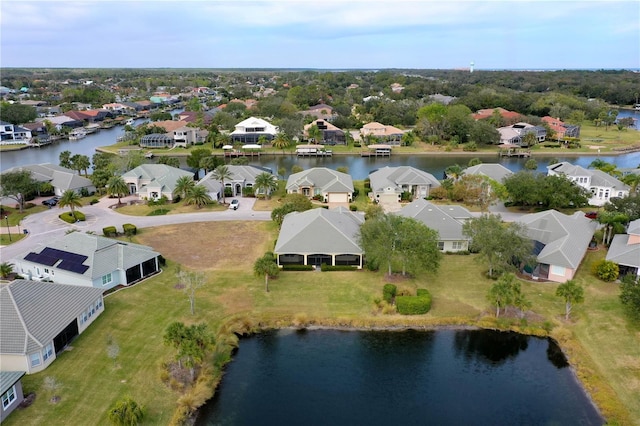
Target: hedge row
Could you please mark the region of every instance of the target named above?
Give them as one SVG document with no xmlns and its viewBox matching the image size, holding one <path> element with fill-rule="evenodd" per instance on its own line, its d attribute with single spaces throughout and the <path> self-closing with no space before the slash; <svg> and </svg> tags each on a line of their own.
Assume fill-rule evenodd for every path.
<svg viewBox="0 0 640 426">
<path fill-rule="evenodd" d="M 396 296 L 397 291 L 397 287 L 395 285 L 391 284 L 385 284 L 383 288 L 383 298 L 387 303 L 391 304 Z"/>
<path fill-rule="evenodd" d="M 300 265 L 294 264 L 292 265 L 283 265 L 283 270 L 288 271 L 309 271 L 313 270 L 313 266 L 311 265 Z"/>
<path fill-rule="evenodd" d="M 137 233 L 137 228 L 135 225 L 127 223 L 128 224 L 123 224 L 123 231 L 125 235 L 129 236 L 136 235 Z"/>
<path fill-rule="evenodd" d="M 353 271 L 358 269 L 354 266 L 348 265 L 334 265 L 322 264 L 320 269 L 324 272 L 333 271 Z"/>
<path fill-rule="evenodd" d="M 109 226 L 103 228 L 103 235 L 106 237 L 113 237 L 117 236 L 117 230 L 115 226 Z"/>
<path fill-rule="evenodd" d="M 75 213 L 75 217 L 69 212 L 62 213 L 59 217 L 62 220 L 68 223 L 74 223 L 78 221 L 85 221 L 86 217 L 82 212 L 76 211 Z"/>
<path fill-rule="evenodd" d="M 418 315 L 425 314 L 430 310 L 432 302 L 432 298 L 427 289 L 417 289 L 417 296 L 396 296 L 396 304 L 398 313 L 405 315 Z"/>
</svg>

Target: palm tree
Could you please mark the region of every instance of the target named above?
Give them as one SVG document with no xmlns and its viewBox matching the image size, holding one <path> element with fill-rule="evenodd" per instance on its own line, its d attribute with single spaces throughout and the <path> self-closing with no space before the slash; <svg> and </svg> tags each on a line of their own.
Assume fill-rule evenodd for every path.
<svg viewBox="0 0 640 426">
<path fill-rule="evenodd" d="M 456 164 L 455 164 L 450 166 L 445 169 L 445 174 L 446 178 L 453 179 L 451 180 L 456 181 L 464 174 L 464 170 L 460 165 Z"/>
<path fill-rule="evenodd" d="M 318 144 L 323 138 L 323 133 L 318 127 L 315 123 L 308 128 L 307 132 L 309 139 L 313 139 L 314 143 L 314 144 Z"/>
<path fill-rule="evenodd" d="M 225 193 L 225 180 L 228 180 L 232 178 L 232 174 L 227 165 L 219 165 L 212 173 L 212 177 L 216 180 L 221 181 L 222 188 L 223 204 L 226 204 Z"/>
<path fill-rule="evenodd" d="M 258 277 L 264 276 L 265 280 L 265 288 L 266 292 L 269 292 L 268 281 L 269 277 L 273 277 L 277 276 L 279 272 L 279 268 L 274 258 L 273 254 L 267 253 L 262 257 L 257 259 L 254 265 L 254 275 Z"/>
<path fill-rule="evenodd" d="M 121 197 L 126 196 L 129 190 L 128 185 L 121 176 L 114 176 L 109 179 L 107 186 L 107 191 L 108 195 L 112 196 L 116 196 L 118 199 L 118 204 L 121 204 Z"/>
<path fill-rule="evenodd" d="M 0 263 L 0 275 L 2 279 L 5 279 L 14 272 L 13 268 L 13 264 L 12 264 L 8 262 L 2 262 L 4 263 Z"/>
<path fill-rule="evenodd" d="M 565 298 L 565 320 L 568 320 L 570 315 L 573 304 L 580 303 L 584 302 L 584 289 L 573 280 L 568 280 L 568 281 L 558 286 L 556 291 L 556 295 Z"/>
<path fill-rule="evenodd" d="M 173 193 L 174 196 L 179 196 L 183 199 L 185 199 L 190 191 L 194 188 L 195 184 L 194 179 L 189 176 L 182 176 L 177 179 L 175 187 Z"/>
<path fill-rule="evenodd" d="M 290 145 L 290 141 L 286 134 L 282 132 L 281 132 L 277 134 L 275 138 L 272 142 L 273 147 L 277 149 L 282 149 L 283 155 L 284 153 L 285 148 L 286 148 Z"/>
<path fill-rule="evenodd" d="M 66 190 L 62 195 L 60 199 L 58 204 L 60 208 L 69 207 L 72 215 L 76 219 L 75 213 L 75 209 L 82 206 L 82 198 L 78 193 L 73 190 Z"/>
<path fill-rule="evenodd" d="M 257 195 L 261 190 L 263 190 L 267 198 L 270 198 L 271 192 L 277 190 L 278 184 L 275 176 L 268 172 L 264 172 L 257 175 L 255 179 L 254 187 Z"/>
<path fill-rule="evenodd" d="M 623 183 L 629 185 L 631 194 L 635 194 L 637 191 L 637 189 L 640 184 L 640 173 L 629 173 L 622 178 Z"/>
<path fill-rule="evenodd" d="M 208 204 L 212 201 L 211 197 L 207 192 L 207 188 L 201 185 L 194 185 L 191 189 L 187 191 L 186 195 L 184 198 L 186 205 L 190 205 L 194 204 L 199 209 Z"/>
</svg>

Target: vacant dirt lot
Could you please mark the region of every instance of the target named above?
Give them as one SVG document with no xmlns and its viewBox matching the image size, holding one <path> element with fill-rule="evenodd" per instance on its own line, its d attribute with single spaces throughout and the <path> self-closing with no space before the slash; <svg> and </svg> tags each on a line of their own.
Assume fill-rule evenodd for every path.
<svg viewBox="0 0 640 426">
<path fill-rule="evenodd" d="M 226 269 L 241 269 L 252 268 L 255 260 L 263 255 L 265 251 L 272 249 L 271 243 L 275 238 L 269 230 L 269 223 L 261 222 L 237 221 L 239 222 L 207 222 L 165 226 L 145 230 L 138 237 L 138 242 L 152 247 L 166 258 L 176 262 L 190 269 L 207 270 Z"/>
</svg>

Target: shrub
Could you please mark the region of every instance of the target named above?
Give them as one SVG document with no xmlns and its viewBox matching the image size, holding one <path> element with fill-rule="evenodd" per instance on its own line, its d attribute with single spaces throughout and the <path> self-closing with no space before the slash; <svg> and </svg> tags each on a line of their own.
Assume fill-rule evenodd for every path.
<svg viewBox="0 0 640 426">
<path fill-rule="evenodd" d="M 350 211 L 357 211 L 358 209 L 357 205 L 353 204 L 350 204 L 349 207 Z"/>
<path fill-rule="evenodd" d="M 255 192 L 253 187 L 246 187 L 242 190 L 243 194 L 241 194 L 245 197 L 255 197 Z"/>
<path fill-rule="evenodd" d="M 96 198 L 92 198 L 94 199 L 90 200 L 90 205 L 93 205 L 98 203 L 99 201 L 100 200 Z"/>
<path fill-rule="evenodd" d="M 413 198 L 413 196 L 411 192 L 405 191 L 401 193 L 401 200 L 404 201 L 411 201 Z"/>
<path fill-rule="evenodd" d="M 472 141 L 463 145 L 463 151 L 472 152 L 478 151 L 477 150 L 477 143 L 473 141 Z"/>
<path fill-rule="evenodd" d="M 396 304 L 398 313 L 405 315 L 418 315 L 425 314 L 430 310 L 432 301 L 430 293 L 425 289 L 418 289 L 417 296 L 400 296 L 396 297 Z"/>
<path fill-rule="evenodd" d="M 128 224 L 123 224 L 123 231 L 125 235 L 129 236 L 136 235 L 137 233 L 137 228 L 135 225 L 127 223 Z"/>
<path fill-rule="evenodd" d="M 353 199 L 355 199 L 359 194 L 360 193 L 359 188 L 355 188 L 352 194 Z"/>
<path fill-rule="evenodd" d="M 311 265 L 300 265 L 294 264 L 292 265 L 283 265 L 283 270 L 286 271 L 309 271 L 313 270 L 313 266 Z"/>
<path fill-rule="evenodd" d="M 397 289 L 396 285 L 390 284 L 385 284 L 383 287 L 383 299 L 388 303 L 392 303 L 396 295 Z"/>
<path fill-rule="evenodd" d="M 79 221 L 84 221 L 86 220 L 86 216 L 82 213 L 76 210 L 75 215 L 75 216 L 70 213 L 72 212 L 66 212 L 59 215 L 59 218 L 64 221 L 71 224 L 76 222 Z"/>
<path fill-rule="evenodd" d="M 165 215 L 170 211 L 167 209 L 156 209 L 146 215 L 148 216 L 152 216 Z"/>
<path fill-rule="evenodd" d="M 356 270 L 358 269 L 354 266 L 348 265 L 332 265 L 322 264 L 320 269 L 324 272 L 333 271 L 351 271 Z"/>
<path fill-rule="evenodd" d="M 80 194 L 82 197 L 86 197 L 90 195 L 88 189 L 83 187 L 82 189 L 81 187 Z"/>
<path fill-rule="evenodd" d="M 592 272 L 600 279 L 606 282 L 610 282 L 614 281 L 618 278 L 619 274 L 619 268 L 617 264 L 611 261 L 608 261 L 603 259 L 593 264 L 592 268 Z"/>
<path fill-rule="evenodd" d="M 79 211 L 75 211 L 75 218 L 79 221 L 85 221 L 86 219 L 86 218 L 85 214 Z"/>
<path fill-rule="evenodd" d="M 115 226 L 109 226 L 103 228 L 103 235 L 106 237 L 113 237 L 117 236 L 117 230 Z"/>
</svg>

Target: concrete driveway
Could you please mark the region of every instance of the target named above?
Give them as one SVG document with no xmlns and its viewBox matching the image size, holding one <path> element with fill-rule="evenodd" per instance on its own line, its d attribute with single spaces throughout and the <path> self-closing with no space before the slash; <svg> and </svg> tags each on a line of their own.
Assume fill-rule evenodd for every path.
<svg viewBox="0 0 640 426">
<path fill-rule="evenodd" d="M 126 223 L 134 224 L 139 228 L 146 228 L 158 226 L 199 222 L 246 220 L 253 220 L 266 221 L 271 220 L 271 211 L 253 211 L 254 198 L 240 198 L 240 204 L 238 210 L 230 210 L 211 212 L 198 212 L 159 216 L 134 216 L 124 215 L 111 208 L 118 201 L 104 196 L 100 202 L 92 206 L 85 206 L 80 210 L 86 215 L 86 221 L 69 224 L 59 219 L 58 215 L 67 209 L 52 208 L 43 212 L 27 216 L 21 223 L 21 228 L 29 231 L 28 236 L 20 241 L 11 245 L 0 248 L 0 262 L 12 262 L 22 254 L 54 239 L 59 238 L 69 231 L 92 232 L 98 235 L 102 235 L 102 229 L 107 226 L 116 226 L 117 230 L 122 230 L 122 225 Z M 135 197 L 126 197 L 120 201 L 127 202 L 135 199 Z M 226 202 L 230 202 L 229 197 Z"/>
</svg>

